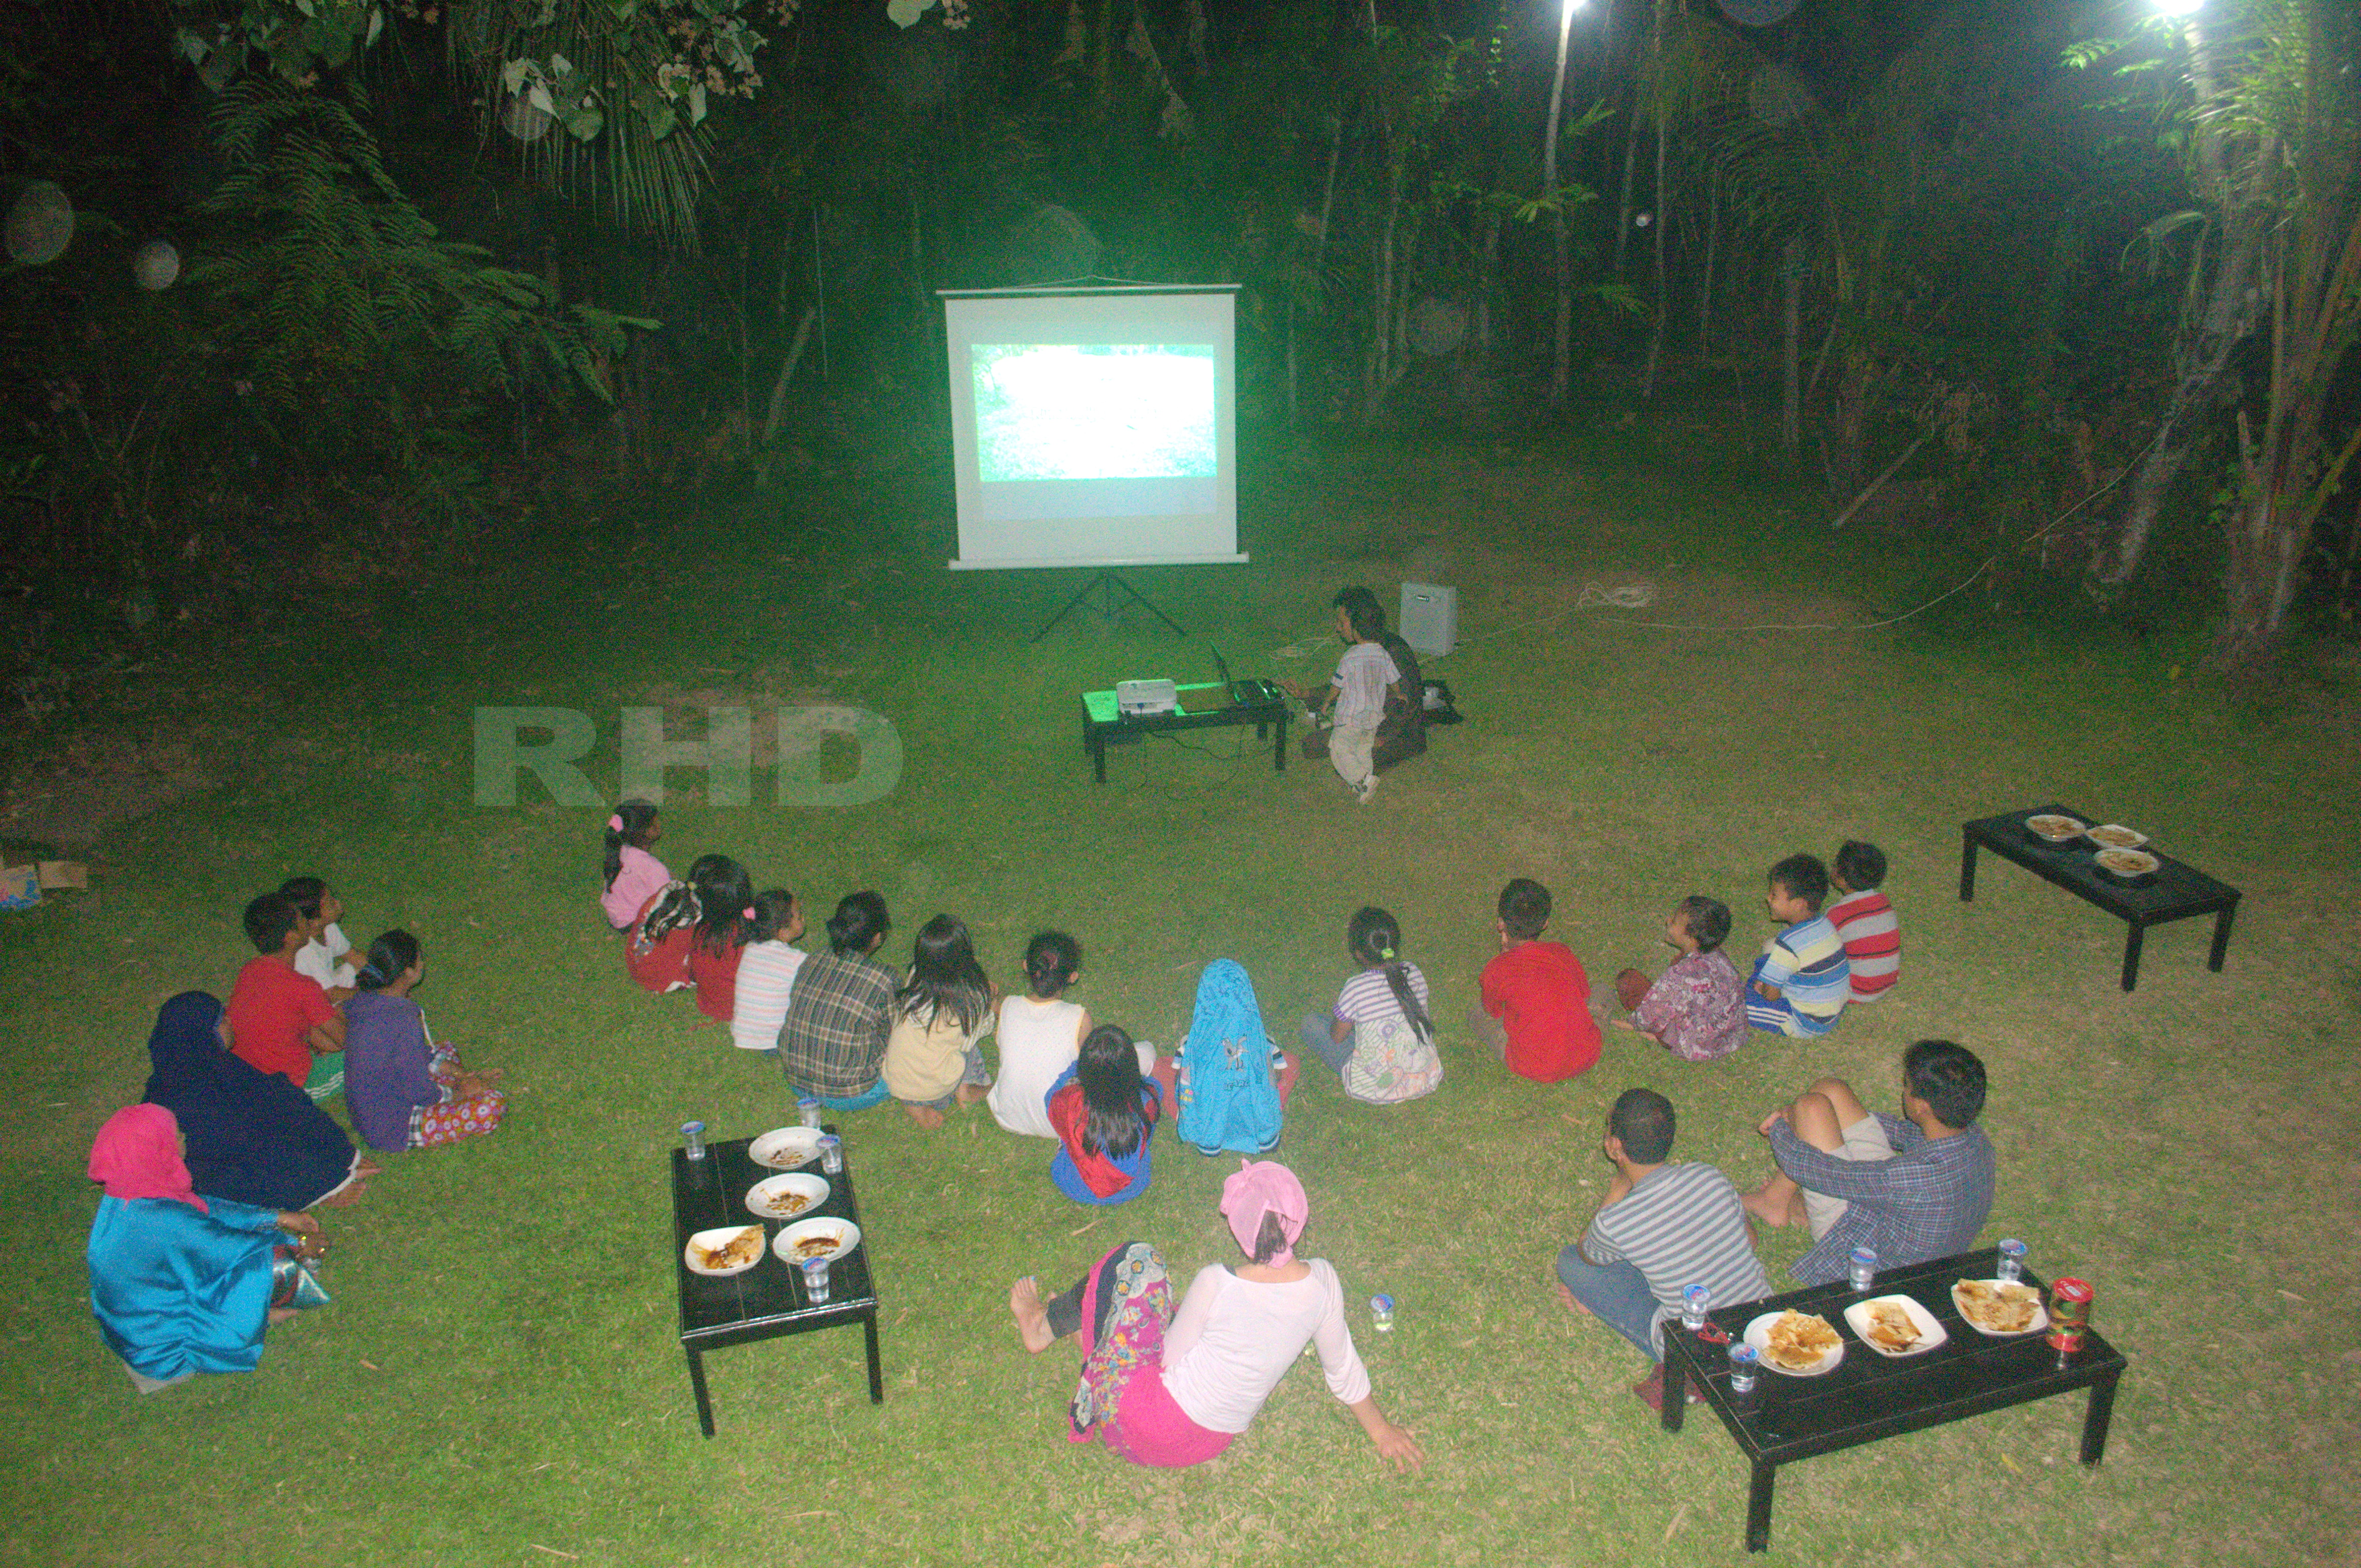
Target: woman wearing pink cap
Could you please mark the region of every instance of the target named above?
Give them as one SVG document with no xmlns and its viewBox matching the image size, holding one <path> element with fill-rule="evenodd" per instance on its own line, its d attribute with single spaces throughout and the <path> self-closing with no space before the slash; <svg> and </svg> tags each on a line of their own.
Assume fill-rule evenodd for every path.
<svg viewBox="0 0 2361 1568">
<path fill-rule="evenodd" d="M 1248 1263 L 1200 1269 L 1175 1312 L 1169 1271 L 1154 1246 L 1132 1242 L 1111 1250 L 1071 1289 L 1045 1303 L 1033 1278 L 1016 1280 L 1009 1301 L 1025 1347 L 1037 1354 L 1068 1334 L 1079 1336 L 1085 1359 L 1070 1413 L 1070 1442 L 1102 1440 L 1117 1454 L 1137 1464 L 1177 1468 L 1211 1460 L 1245 1431 L 1308 1341 L 1316 1346 L 1330 1390 L 1352 1410 L 1383 1458 L 1403 1470 L 1422 1467 L 1425 1457 L 1411 1432 L 1388 1421 L 1378 1408 L 1345 1321 L 1341 1281 L 1326 1260 L 1297 1260 L 1292 1250 L 1308 1219 L 1308 1199 L 1294 1174 L 1276 1162 L 1247 1160 L 1224 1184 L 1221 1211 Z"/>
</svg>

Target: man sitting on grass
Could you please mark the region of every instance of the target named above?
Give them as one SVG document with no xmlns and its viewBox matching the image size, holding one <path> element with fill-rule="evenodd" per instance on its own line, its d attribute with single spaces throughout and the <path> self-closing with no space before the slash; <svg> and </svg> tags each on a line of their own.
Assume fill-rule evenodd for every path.
<svg viewBox="0 0 2361 1568">
<path fill-rule="evenodd" d="M 1795 854 L 1777 862 L 1769 872 L 1765 905 L 1784 928 L 1766 945 L 1752 973 L 1746 1014 L 1752 1028 L 1795 1037 L 1812 1037 L 1826 1034 L 1837 1022 L 1850 996 L 1850 968 L 1844 946 L 1821 909 L 1829 887 L 1824 864 L 1809 854 Z"/>
<path fill-rule="evenodd" d="M 1986 1099 L 1986 1074 L 1981 1060 L 1968 1048 L 1949 1041 L 1926 1040 L 1911 1045 L 1903 1058 L 1902 1116 L 1869 1113 L 1843 1081 L 1823 1078 L 1790 1106 L 1773 1111 L 1759 1125 L 1780 1168 L 1743 1200 L 1748 1212 L 1768 1225 L 1808 1224 L 1817 1245 L 1790 1270 L 1797 1280 L 1813 1286 L 1845 1278 L 1853 1248 L 1874 1248 L 1880 1270 L 1949 1255 L 1968 1249 L 1988 1217 L 1994 1195 L 1995 1153 L 1977 1121 Z"/>
<path fill-rule="evenodd" d="M 1576 1312 L 1598 1317 L 1657 1364 L 1633 1391 L 1652 1409 L 1661 1409 L 1663 1396 L 1663 1323 L 1679 1312 L 1686 1286 L 1705 1284 L 1717 1308 L 1769 1296 L 1770 1283 L 1755 1254 L 1740 1196 L 1729 1179 L 1709 1164 L 1667 1163 L 1675 1128 L 1675 1110 L 1664 1095 L 1638 1088 L 1620 1094 L 1610 1111 L 1602 1152 L 1617 1173 L 1584 1239 L 1562 1251 L 1557 1262 L 1558 1297 Z"/>
</svg>

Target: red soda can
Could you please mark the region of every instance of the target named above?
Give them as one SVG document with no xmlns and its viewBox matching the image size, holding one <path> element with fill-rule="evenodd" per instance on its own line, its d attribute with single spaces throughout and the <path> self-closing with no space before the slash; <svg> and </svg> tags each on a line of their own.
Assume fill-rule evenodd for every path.
<svg viewBox="0 0 2361 1568">
<path fill-rule="evenodd" d="M 2089 1283 L 2071 1277 L 2053 1281 L 2049 1306 L 2050 1324 L 2047 1336 L 2048 1343 L 2062 1355 L 2076 1354 L 2083 1348 L 2094 1291 Z"/>
</svg>

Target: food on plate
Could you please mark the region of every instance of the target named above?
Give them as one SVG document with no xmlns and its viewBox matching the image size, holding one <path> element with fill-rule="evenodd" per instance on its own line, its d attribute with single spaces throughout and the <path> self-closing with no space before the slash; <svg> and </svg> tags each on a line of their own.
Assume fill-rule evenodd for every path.
<svg viewBox="0 0 2361 1568">
<path fill-rule="evenodd" d="M 770 1194 L 764 1201 L 763 1207 L 771 1214 L 781 1217 L 793 1217 L 811 1206 L 812 1201 L 807 1194 L 789 1189 L 782 1189 Z"/>
<path fill-rule="evenodd" d="M 1865 1314 L 1868 1325 L 1865 1335 L 1876 1347 L 1891 1352 L 1905 1352 L 1919 1343 L 1922 1337 L 1915 1319 L 1905 1307 L 1894 1302 L 1873 1302 L 1867 1306 Z"/>
<path fill-rule="evenodd" d="M 2127 850 L 2136 849 L 2147 842 L 2146 836 L 2135 830 L 2117 825 L 2107 825 L 2090 829 L 2088 836 L 2096 842 L 2111 848 Z"/>
<path fill-rule="evenodd" d="M 2037 815 L 2028 819 L 2027 826 L 2036 834 L 2046 839 L 2073 839 L 2085 831 L 2085 825 L 2077 819 L 2060 815 Z"/>
<path fill-rule="evenodd" d="M 1954 1299 L 1963 1317 L 1972 1325 L 1990 1333 L 2022 1333 L 2032 1328 L 2038 1309 L 2039 1294 L 2036 1288 L 2016 1282 L 1962 1280 L 1953 1286 Z"/>
<path fill-rule="evenodd" d="M 2111 849 L 2100 851 L 2095 858 L 2102 866 L 2119 876 L 2130 877 L 2142 875 L 2157 871 L 2158 863 L 2153 856 L 2136 850 Z"/>
<path fill-rule="evenodd" d="M 1814 1366 L 1840 1343 L 1838 1334 L 1824 1319 L 1790 1310 L 1784 1311 L 1766 1332 L 1765 1358 L 1784 1370 L 1804 1370 Z"/>
<path fill-rule="evenodd" d="M 697 1248 L 697 1261 L 701 1266 L 714 1270 L 737 1268 L 753 1263 L 763 1251 L 764 1234 L 763 1227 L 758 1224 L 746 1227 L 720 1245 Z"/>
<path fill-rule="evenodd" d="M 835 1252 L 842 1244 L 842 1234 L 838 1232 L 821 1232 L 800 1238 L 793 1245 L 798 1258 L 807 1259 L 827 1255 Z"/>
</svg>

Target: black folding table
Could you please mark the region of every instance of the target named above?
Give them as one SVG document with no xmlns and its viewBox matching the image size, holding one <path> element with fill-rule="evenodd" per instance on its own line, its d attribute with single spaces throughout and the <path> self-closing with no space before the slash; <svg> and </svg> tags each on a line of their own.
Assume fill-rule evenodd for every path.
<svg viewBox="0 0 2361 1568">
<path fill-rule="evenodd" d="M 1686 1414 L 1681 1378 L 1689 1376 L 1752 1466 L 1744 1544 L 1752 1552 L 1767 1549 L 1775 1475 L 1779 1465 L 2079 1389 L 2090 1390 L 2081 1432 L 2081 1459 L 2095 1465 L 2103 1454 L 2117 1381 L 2128 1364 L 2099 1333 L 2088 1332 L 2081 1351 L 2063 1356 L 2038 1333 L 2012 1338 L 1990 1338 L 1963 1321 L 1949 1294 L 1952 1282 L 1993 1277 L 1996 1248 L 1880 1272 L 1868 1297 L 1907 1294 L 1926 1309 L 1949 1335 L 1943 1345 L 1919 1354 L 1888 1359 L 1860 1341 L 1844 1320 L 1843 1310 L 1866 1297 L 1840 1282 L 1713 1310 L 1708 1321 L 1736 1344 L 1748 1323 L 1763 1314 L 1790 1309 L 1825 1318 L 1842 1339 L 1843 1358 L 1832 1370 L 1816 1376 L 1793 1376 L 1763 1365 L 1754 1394 L 1743 1400 L 1730 1392 L 1727 1346 L 1685 1332 L 1677 1321 L 1666 1323 L 1662 1430 L 1677 1433 Z"/>
<path fill-rule="evenodd" d="M 702 1358 L 706 1351 L 859 1322 L 864 1330 L 871 1402 L 882 1404 L 883 1387 L 877 1322 L 879 1300 L 871 1270 L 868 1239 L 830 1265 L 830 1299 L 818 1305 L 808 1301 L 800 1270 L 771 1252 L 770 1244 L 784 1226 L 807 1218 L 832 1217 L 861 1223 L 847 1157 L 846 1170 L 830 1176 L 816 1163 L 801 1168 L 829 1182 L 828 1201 L 789 1220 L 758 1219 L 745 1208 L 745 1195 L 756 1182 L 778 1172 L 752 1161 L 750 1138 L 709 1144 L 705 1159 L 692 1160 L 677 1146 L 671 1153 L 675 1262 L 680 1309 L 680 1340 L 686 1354 L 703 1435 L 714 1436 L 715 1425 Z M 760 1262 L 743 1273 L 723 1277 L 699 1275 L 687 1267 L 686 1250 L 689 1237 L 698 1231 L 761 1223 L 765 1230 L 765 1249 Z"/>
<path fill-rule="evenodd" d="M 2081 839 L 2056 847 L 2034 835 L 2026 825 L 2031 817 L 2048 815 L 2070 817 L 2087 823 L 2097 819 L 2053 803 L 1964 823 L 1959 898 L 1972 901 L 1978 850 L 1987 849 L 2129 924 L 2120 984 L 2125 992 L 2135 989 L 2146 930 L 2153 926 L 2207 914 L 2216 916 L 2207 967 L 2217 973 L 2223 967 L 2241 892 L 2149 847 L 2160 864 L 2153 877 L 2134 884 L 2114 876 L 2097 864 L 2092 848 Z"/>
</svg>

